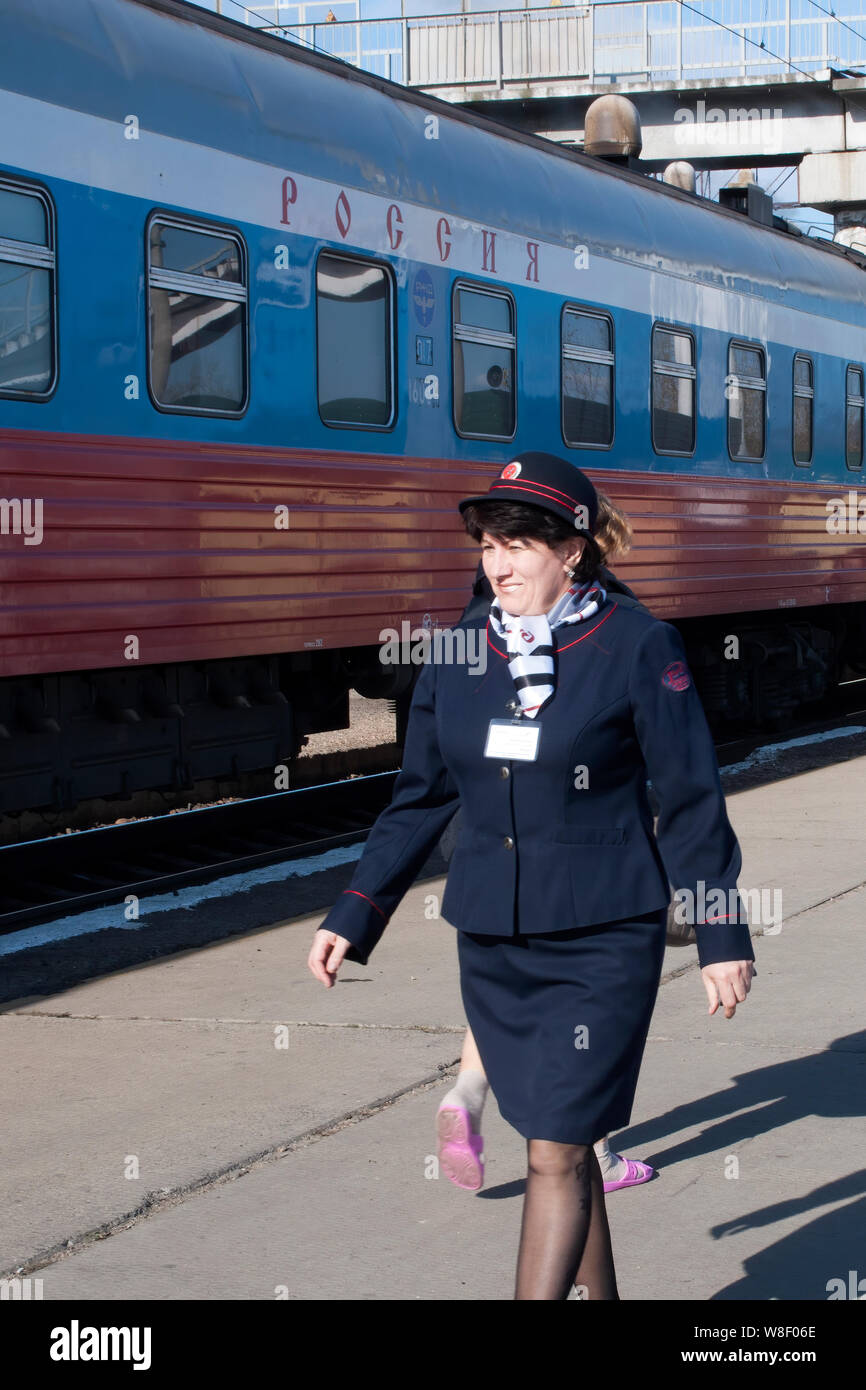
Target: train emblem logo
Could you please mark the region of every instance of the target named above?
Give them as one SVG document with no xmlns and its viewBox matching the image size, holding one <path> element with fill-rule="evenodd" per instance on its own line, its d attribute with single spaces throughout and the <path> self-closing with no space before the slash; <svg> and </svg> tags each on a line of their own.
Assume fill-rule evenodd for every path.
<svg viewBox="0 0 866 1390">
<path fill-rule="evenodd" d="M 687 668 L 684 663 L 679 661 L 670 664 L 663 673 L 662 681 L 665 686 L 674 691 L 682 691 L 690 687 L 691 681 Z"/>
<path fill-rule="evenodd" d="M 416 317 L 421 327 L 428 327 L 432 321 L 435 305 L 435 294 L 432 279 L 427 270 L 421 269 L 416 273 L 413 284 L 412 298 Z"/>
</svg>

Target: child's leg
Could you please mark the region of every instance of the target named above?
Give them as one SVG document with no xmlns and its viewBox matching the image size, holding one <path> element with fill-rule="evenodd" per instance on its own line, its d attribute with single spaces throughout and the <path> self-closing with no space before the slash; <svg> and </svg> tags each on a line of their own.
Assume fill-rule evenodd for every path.
<svg viewBox="0 0 866 1390">
<path fill-rule="evenodd" d="M 646 1162 L 627 1159 L 611 1149 L 608 1135 L 594 1145 L 594 1150 L 600 1169 L 605 1191 L 615 1190 L 614 1184 L 624 1187 L 642 1184 L 652 1178 L 655 1170 Z"/>
<path fill-rule="evenodd" d="M 483 1143 L 480 1133 L 481 1117 L 489 1085 L 471 1030 L 466 1030 L 459 1072 L 455 1086 L 442 1098 L 437 1114 L 438 1157 L 443 1174 L 457 1185 L 465 1189 L 476 1191 L 482 1186 L 484 1174 Z"/>
<path fill-rule="evenodd" d="M 609 1136 L 605 1136 L 594 1145 L 594 1151 L 601 1170 L 603 1181 L 619 1181 L 626 1175 L 627 1163 L 623 1157 L 610 1149 Z"/>
<path fill-rule="evenodd" d="M 486 1075 L 471 1029 L 467 1029 L 462 1050 L 460 1068 L 455 1086 L 443 1098 L 440 1107 L 458 1107 L 467 1110 L 471 1118 L 473 1129 L 478 1132 L 484 1105 L 489 1087 Z"/>
</svg>

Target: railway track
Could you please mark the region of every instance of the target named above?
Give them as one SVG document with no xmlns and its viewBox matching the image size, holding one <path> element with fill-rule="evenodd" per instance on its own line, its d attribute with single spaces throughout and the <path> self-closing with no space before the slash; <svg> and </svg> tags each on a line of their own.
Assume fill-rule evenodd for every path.
<svg viewBox="0 0 866 1390">
<path fill-rule="evenodd" d="M 0 847 L 0 933 L 8 933 L 61 914 L 78 912 L 127 897 L 171 890 L 223 874 L 231 874 L 276 861 L 305 856 L 361 840 L 390 798 L 397 773 L 389 772 L 199 809 Z"/>
<path fill-rule="evenodd" d="M 122 902 L 128 896 L 163 892 L 283 860 L 304 857 L 363 840 L 381 810 L 389 803 L 397 772 L 384 772 L 265 796 L 0 847 L 0 934 L 109 903 Z M 828 717 L 798 722 L 785 730 L 716 742 L 723 781 L 738 791 L 751 757 L 759 749 L 796 740 L 819 742 L 823 736 L 866 724 L 863 683 L 857 682 Z M 768 772 L 759 768 L 750 775 L 764 779 Z"/>
</svg>

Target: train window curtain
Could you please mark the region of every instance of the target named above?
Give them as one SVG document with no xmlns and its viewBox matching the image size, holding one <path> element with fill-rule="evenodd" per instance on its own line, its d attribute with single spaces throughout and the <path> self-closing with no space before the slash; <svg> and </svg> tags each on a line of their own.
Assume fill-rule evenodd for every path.
<svg viewBox="0 0 866 1390">
<path fill-rule="evenodd" d="M 319 412 L 325 424 L 387 427 L 391 422 L 393 414 L 393 369 L 392 284 L 389 270 L 372 262 L 322 252 L 317 263 L 317 340 Z"/>
<path fill-rule="evenodd" d="M 846 461 L 849 469 L 862 469 L 864 448 L 864 373 L 862 368 L 848 366 L 846 373 Z"/>
<path fill-rule="evenodd" d="M 150 387 L 156 403 L 164 408 L 211 413 L 238 413 L 245 407 L 247 395 L 246 344 L 247 293 L 244 278 L 244 258 L 238 237 L 182 222 L 154 219 L 150 224 L 148 242 L 149 343 Z"/>
<path fill-rule="evenodd" d="M 0 180 L 0 392 L 17 396 L 38 396 L 47 394 L 53 385 L 55 360 L 54 304 L 54 261 L 50 209 L 42 195 Z"/>
<path fill-rule="evenodd" d="M 610 448 L 613 440 L 614 360 L 612 323 L 609 316 L 566 307 L 563 312 L 561 331 L 562 427 L 564 440 L 569 446 Z"/>
<path fill-rule="evenodd" d="M 488 292 L 476 287 L 459 285 L 455 289 L 453 307 L 453 385 L 455 426 L 460 434 L 479 437 L 509 439 L 514 436 L 516 419 L 516 336 L 514 330 L 514 305 L 510 295 Z"/>
<path fill-rule="evenodd" d="M 811 463 L 813 452 L 813 413 L 814 387 L 813 364 L 811 358 L 797 353 L 794 358 L 793 405 L 792 435 L 794 460 L 798 465 L 807 466 Z"/>
<path fill-rule="evenodd" d="M 728 447 L 731 458 L 752 461 L 762 461 L 765 450 L 766 380 L 765 355 L 762 348 L 732 342 L 729 346 L 728 373 L 726 380 L 726 394 L 728 401 Z"/>
<path fill-rule="evenodd" d="M 696 384 L 695 341 L 690 333 L 674 331 L 666 327 L 654 326 L 652 333 L 652 442 L 656 453 L 679 454 L 691 454 L 695 446 L 695 402 Z"/>
</svg>

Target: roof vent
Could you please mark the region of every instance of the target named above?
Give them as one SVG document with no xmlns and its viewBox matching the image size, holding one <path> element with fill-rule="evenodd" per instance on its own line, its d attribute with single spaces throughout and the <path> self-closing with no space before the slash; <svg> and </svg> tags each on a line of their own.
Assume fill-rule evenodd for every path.
<svg viewBox="0 0 866 1390">
<path fill-rule="evenodd" d="M 696 176 L 694 166 L 686 161 L 674 161 L 666 166 L 663 175 L 663 181 L 691 193 L 696 193 Z"/>
<path fill-rule="evenodd" d="M 751 170 L 741 170 L 733 181 L 719 190 L 719 201 L 721 205 L 738 212 L 759 224 L 774 227 L 773 198 L 751 178 Z"/>
<path fill-rule="evenodd" d="M 586 110 L 583 152 L 594 157 L 630 166 L 640 154 L 642 147 L 642 139 L 639 113 L 634 103 L 624 96 L 609 94 L 596 98 Z"/>
<path fill-rule="evenodd" d="M 862 209 L 854 211 L 843 211 L 836 214 L 835 219 L 835 233 L 833 238 L 835 242 L 858 251 L 862 254 L 866 254 L 866 226 Z"/>
</svg>

